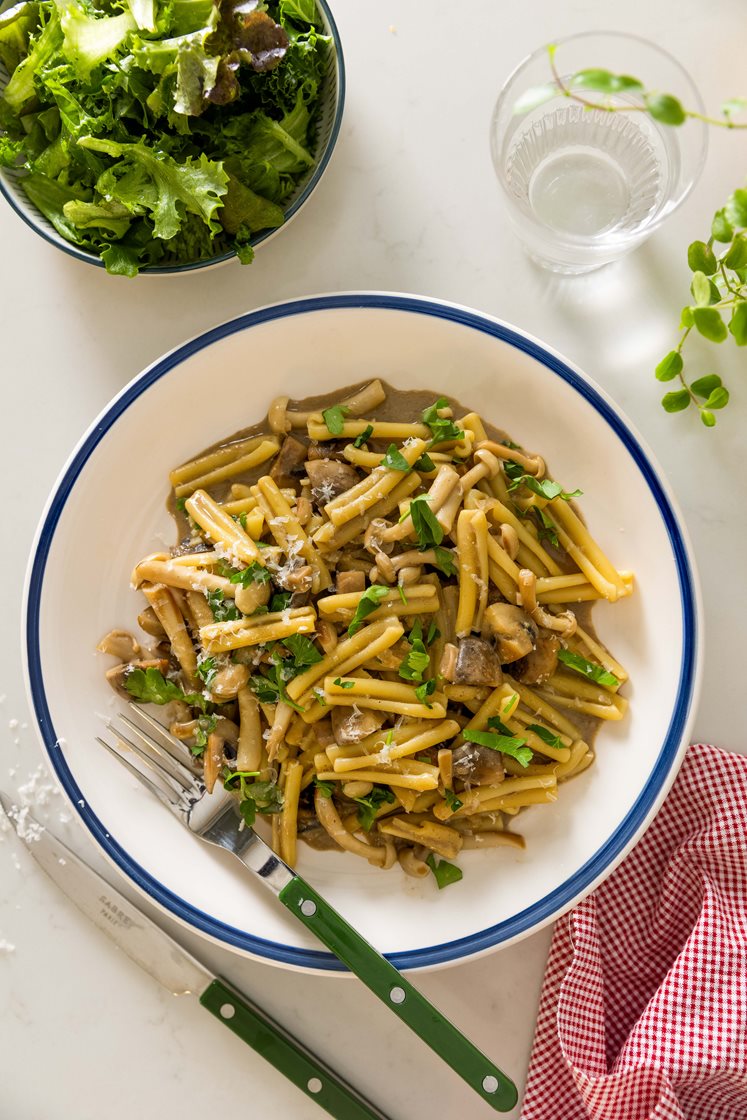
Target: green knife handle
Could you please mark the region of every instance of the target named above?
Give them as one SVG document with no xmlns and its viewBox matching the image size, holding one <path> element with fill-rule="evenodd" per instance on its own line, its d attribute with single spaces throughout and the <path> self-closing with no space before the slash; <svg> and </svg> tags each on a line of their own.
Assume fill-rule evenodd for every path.
<svg viewBox="0 0 747 1120">
<path fill-rule="evenodd" d="M 497 1111 L 509 1111 L 517 1102 L 517 1091 L 514 1083 L 467 1039 L 369 943 L 357 932 L 316 892 L 301 877 L 295 876 L 280 892 L 280 899 L 290 912 L 297 918 L 325 945 L 376 995 L 488 1103 Z"/>
<path fill-rule="evenodd" d="M 200 996 L 200 1003 L 310 1098 L 337 1120 L 387 1120 L 381 1112 L 333 1074 L 331 1070 L 302 1045 L 236 991 L 219 979 L 215 979 Z"/>
</svg>

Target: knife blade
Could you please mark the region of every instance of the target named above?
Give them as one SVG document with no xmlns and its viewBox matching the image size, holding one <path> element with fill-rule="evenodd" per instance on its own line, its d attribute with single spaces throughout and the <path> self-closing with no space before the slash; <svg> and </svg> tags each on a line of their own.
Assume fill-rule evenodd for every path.
<svg viewBox="0 0 747 1120">
<path fill-rule="evenodd" d="M 18 812 L 8 795 L 0 790 L 0 803 L 5 814 L 27 849 L 42 869 L 85 916 L 141 968 L 175 995 L 196 995 L 203 1006 L 323 1109 L 338 1120 L 385 1120 L 389 1118 L 247 997 L 211 971 L 71 850 L 52 832 L 24 809 L 24 828 L 19 830 Z M 29 830 L 28 821 L 37 826 Z"/>
</svg>

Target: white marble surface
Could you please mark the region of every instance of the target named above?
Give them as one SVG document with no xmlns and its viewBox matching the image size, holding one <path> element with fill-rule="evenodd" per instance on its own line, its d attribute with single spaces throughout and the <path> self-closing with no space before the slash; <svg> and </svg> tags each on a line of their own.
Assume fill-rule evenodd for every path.
<svg viewBox="0 0 747 1120">
<path fill-rule="evenodd" d="M 732 389 L 732 404 L 711 433 L 690 416 L 667 417 L 658 406 L 659 389 L 648 371 L 668 345 L 689 284 L 683 247 L 707 229 L 711 213 L 745 173 L 743 137 L 714 134 L 705 174 L 687 204 L 640 252 L 613 269 L 571 282 L 542 275 L 524 259 L 507 226 L 488 156 L 487 125 L 497 87 L 517 60 L 540 42 L 589 27 L 637 31 L 665 44 L 690 68 L 709 105 L 739 92 L 745 12 L 741 0 L 682 5 L 678 0 L 631 0 L 625 5 L 588 0 L 509 5 L 473 0 L 466 14 L 444 0 L 335 0 L 350 78 L 345 119 L 335 157 L 321 186 L 289 231 L 261 250 L 254 265 L 176 278 L 123 281 L 69 260 L 30 233 L 6 208 L 0 209 L 4 489 L 0 730 L 0 786 L 16 788 L 41 761 L 23 690 L 18 640 L 24 567 L 38 515 L 67 452 L 96 413 L 141 367 L 184 338 L 259 304 L 319 291 L 372 288 L 419 292 L 474 305 L 530 330 L 580 364 L 618 400 L 655 449 L 684 510 L 702 576 L 707 628 L 705 685 L 695 735 L 734 749 L 745 748 L 742 640 L 745 594 L 740 570 L 747 542 L 745 530 L 745 354 L 731 350 L 706 358 Z M 0 843 L 0 935 L 17 947 L 0 958 L 2 1115 L 10 1120 L 83 1120 L 244 1114 L 315 1120 L 321 1112 L 189 1000 L 174 1000 L 119 953 L 66 902 L 12 837 Z M 292 974 L 202 947 L 214 967 L 247 991 L 386 1108 L 395 1120 L 486 1116 L 491 1113 L 357 983 Z M 426 993 L 523 1083 L 550 931 L 476 962 L 418 978 Z M 70 834 L 79 850 L 93 858 L 86 839 L 77 828 Z"/>
</svg>

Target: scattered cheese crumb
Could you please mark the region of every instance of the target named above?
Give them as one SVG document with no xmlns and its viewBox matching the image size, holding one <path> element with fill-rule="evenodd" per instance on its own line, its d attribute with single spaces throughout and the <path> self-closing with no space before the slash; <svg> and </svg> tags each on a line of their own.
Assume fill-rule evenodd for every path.
<svg viewBox="0 0 747 1120">
<path fill-rule="evenodd" d="M 19 726 L 19 721 L 16 719 L 10 719 L 8 725 L 8 726 L 11 731 L 16 730 Z"/>
</svg>

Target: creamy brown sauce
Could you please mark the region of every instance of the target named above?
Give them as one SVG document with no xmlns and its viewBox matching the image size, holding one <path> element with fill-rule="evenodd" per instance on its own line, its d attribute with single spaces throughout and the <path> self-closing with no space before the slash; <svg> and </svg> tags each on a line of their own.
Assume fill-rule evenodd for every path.
<svg viewBox="0 0 747 1120">
<path fill-rule="evenodd" d="M 445 397 L 452 409 L 456 421 L 470 412 L 478 413 L 490 438 L 498 442 L 510 440 L 511 434 L 491 423 L 476 404 L 465 406 L 455 398 L 439 390 L 399 390 L 382 380 L 386 398 L 382 404 L 366 412 L 366 419 L 404 423 L 421 421 L 422 412 L 441 397 Z M 350 396 L 371 383 L 367 380 L 349 385 L 330 393 L 310 396 L 288 402 L 288 411 L 320 411 Z M 259 422 L 246 427 L 196 453 L 194 459 L 225 448 L 239 441 L 271 432 L 267 415 Z M 252 485 L 272 468 L 272 460 L 210 488 L 210 493 L 218 501 L 225 500 L 233 483 Z M 562 708 L 580 731 L 583 738 L 591 746 L 602 721 L 583 712 Z M 592 620 L 593 601 L 563 605 L 575 614 L 581 626 L 593 636 L 597 637 Z M 545 548 L 564 572 L 577 572 L 576 566 L 564 550 L 544 541 Z M 174 508 L 173 494 L 169 501 L 169 508 L 176 521 L 180 540 L 189 534 L 187 519 L 184 514 Z M 384 454 L 390 441 L 368 440 L 368 448 Z M 294 429 L 292 433 L 298 440 L 311 446 L 319 446 L 318 442 L 310 440 L 303 429 Z M 339 451 L 350 440 L 324 441 L 323 446 L 331 452 Z M 542 454 L 542 448 L 531 447 L 526 450 Z M 582 518 L 582 512 L 573 501 L 574 511 Z"/>
</svg>

